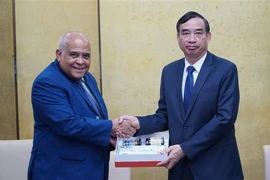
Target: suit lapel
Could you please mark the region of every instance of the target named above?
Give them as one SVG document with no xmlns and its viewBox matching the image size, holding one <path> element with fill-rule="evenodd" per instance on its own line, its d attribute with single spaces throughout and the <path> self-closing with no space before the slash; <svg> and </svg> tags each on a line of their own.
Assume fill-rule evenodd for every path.
<svg viewBox="0 0 270 180">
<path fill-rule="evenodd" d="M 207 52 L 207 55 L 204 63 L 203 64 L 201 69 L 199 73 L 195 84 L 192 91 L 192 94 L 190 102 L 186 112 L 185 119 L 186 120 L 192 108 L 193 107 L 199 93 L 204 84 L 212 69 L 213 68 L 212 63 L 212 54 L 209 52 Z"/>
<path fill-rule="evenodd" d="M 184 60 L 184 58 L 180 60 L 180 66 L 177 68 L 176 69 L 177 73 L 176 71 L 176 76 L 174 76 L 179 78 L 177 78 L 176 89 L 177 87 L 176 92 L 177 93 L 176 96 L 177 100 L 179 103 L 180 108 L 178 109 L 180 109 L 180 113 L 182 117 L 181 119 L 184 119 L 185 115 L 184 117 L 185 113 L 183 100 L 182 93 L 183 73 L 185 65 Z M 180 83 L 179 81 L 180 78 Z"/>
<path fill-rule="evenodd" d="M 83 88 L 79 82 L 74 82 L 73 85 L 78 91 L 83 98 L 86 102 L 97 114 L 98 115 L 102 117 L 105 115 L 101 114 L 101 112 L 98 112 L 92 103 L 91 101 L 90 103 L 90 99 L 87 97 L 86 93 L 85 93 Z"/>
<path fill-rule="evenodd" d="M 98 107 L 99 105 L 100 112 L 96 112 L 101 115 L 102 115 L 101 117 L 107 118 L 107 112 L 106 114 L 107 110 L 106 112 L 105 102 L 104 102 L 100 93 L 98 89 L 97 90 L 97 86 L 85 76 L 84 79 L 85 77 L 85 81 L 92 93 L 97 102 Z M 93 106 L 91 102 L 90 105 L 91 103 L 91 107 Z"/>
</svg>

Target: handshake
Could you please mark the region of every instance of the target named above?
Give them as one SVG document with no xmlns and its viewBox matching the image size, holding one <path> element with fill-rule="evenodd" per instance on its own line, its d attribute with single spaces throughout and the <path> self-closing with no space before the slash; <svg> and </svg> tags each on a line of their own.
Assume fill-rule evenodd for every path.
<svg viewBox="0 0 270 180">
<path fill-rule="evenodd" d="M 124 138 L 128 138 L 134 135 L 136 132 L 140 127 L 140 125 L 138 119 L 134 116 L 126 115 L 124 115 L 120 117 L 112 120 L 113 125 L 112 130 L 112 137 L 116 137 L 118 136 Z"/>
</svg>

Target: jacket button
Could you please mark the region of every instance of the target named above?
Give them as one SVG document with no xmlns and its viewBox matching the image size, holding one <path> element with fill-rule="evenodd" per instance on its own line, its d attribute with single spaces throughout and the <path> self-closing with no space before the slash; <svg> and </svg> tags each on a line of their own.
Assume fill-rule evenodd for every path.
<svg viewBox="0 0 270 180">
<path fill-rule="evenodd" d="M 96 119 L 100 119 L 99 116 L 96 116 Z"/>
<path fill-rule="evenodd" d="M 184 126 L 185 131 L 188 127 L 189 126 Z"/>
</svg>

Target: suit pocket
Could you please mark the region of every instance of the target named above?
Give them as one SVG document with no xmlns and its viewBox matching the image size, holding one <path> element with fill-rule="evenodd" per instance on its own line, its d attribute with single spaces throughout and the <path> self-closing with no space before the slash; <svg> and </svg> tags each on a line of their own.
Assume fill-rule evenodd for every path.
<svg viewBox="0 0 270 180">
<path fill-rule="evenodd" d="M 61 179 L 67 180 L 84 179 L 82 176 L 88 177 L 90 174 L 91 169 L 89 167 L 89 160 L 88 160 L 86 152 L 75 150 L 65 150 L 67 151 L 63 151 L 59 152 L 58 157 L 59 157 L 56 162 L 55 164 L 57 165 L 57 173 Z"/>
<path fill-rule="evenodd" d="M 80 151 L 63 151 L 59 153 L 59 157 L 64 160 L 68 160 L 79 161 L 84 161 L 86 159 L 86 155 Z"/>
<path fill-rule="evenodd" d="M 217 103 L 218 95 L 218 90 L 214 88 L 202 88 L 197 97 L 197 102 L 200 102 L 203 107 L 209 107 L 209 104 L 212 105 Z"/>
</svg>

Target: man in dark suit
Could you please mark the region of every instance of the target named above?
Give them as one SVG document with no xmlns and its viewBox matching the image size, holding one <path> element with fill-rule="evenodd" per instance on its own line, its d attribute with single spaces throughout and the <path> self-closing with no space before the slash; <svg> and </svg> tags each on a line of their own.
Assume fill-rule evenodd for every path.
<svg viewBox="0 0 270 180">
<path fill-rule="evenodd" d="M 42 72 L 38 75 L 33 84 L 32 91 L 32 101 L 34 120 L 35 119 L 33 145 L 28 170 L 28 179 L 37 180 L 107 180 L 110 150 L 114 149 L 115 143 L 115 136 L 112 135 L 117 131 L 124 131 L 126 137 L 133 135 L 140 126 L 130 121 L 123 124 L 118 124 L 118 119 L 109 120 L 105 103 L 98 89 L 97 84 L 93 76 L 88 72 L 91 61 L 90 44 L 86 37 L 80 32 L 68 32 L 61 37 L 58 48 L 56 51 L 56 59 Z"/>
<path fill-rule="evenodd" d="M 207 49 L 211 36 L 209 23 L 204 17 L 195 12 L 188 12 L 180 18 L 176 25 L 177 33 L 177 38 L 180 48 L 184 53 L 185 57 L 179 60 L 173 62 L 164 67 L 161 79 L 160 98 L 158 104 L 158 108 L 155 114 L 142 117 L 137 117 L 125 115 L 120 118 L 120 123 L 128 120 L 139 121 L 140 127 L 136 135 L 148 134 L 160 131 L 169 130 L 170 140 L 170 147 L 164 152 L 169 154 L 167 159 L 157 164 L 159 166 L 166 166 L 169 170 L 169 180 L 243 180 L 243 175 L 235 134 L 235 122 L 237 117 L 239 102 L 239 92 L 237 68 L 235 64 L 225 59 L 219 57 L 211 53 Z"/>
</svg>

